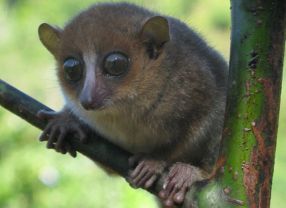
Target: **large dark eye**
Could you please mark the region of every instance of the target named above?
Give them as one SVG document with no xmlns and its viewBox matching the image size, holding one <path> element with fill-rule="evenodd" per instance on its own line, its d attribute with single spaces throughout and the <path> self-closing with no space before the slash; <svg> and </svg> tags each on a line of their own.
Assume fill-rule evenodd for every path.
<svg viewBox="0 0 286 208">
<path fill-rule="evenodd" d="M 65 77 L 67 80 L 75 82 L 80 80 L 82 77 L 82 68 L 79 60 L 78 60 L 74 58 L 69 58 L 65 60 L 63 65 L 65 76 Z"/>
<path fill-rule="evenodd" d="M 127 72 L 129 65 L 129 58 L 125 55 L 121 53 L 117 52 L 109 54 L 105 57 L 103 65 L 104 71 L 106 73 L 112 76 L 119 76 Z"/>
</svg>

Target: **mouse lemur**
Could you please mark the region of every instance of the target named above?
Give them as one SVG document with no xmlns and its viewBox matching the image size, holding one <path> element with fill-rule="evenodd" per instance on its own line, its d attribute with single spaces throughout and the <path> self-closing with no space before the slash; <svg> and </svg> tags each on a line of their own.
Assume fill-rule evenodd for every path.
<svg viewBox="0 0 286 208">
<path fill-rule="evenodd" d="M 128 180 L 134 187 L 150 188 L 164 170 L 168 170 L 169 174 L 159 195 L 163 203 L 167 206 L 182 203 L 186 192 L 193 183 L 205 179 L 211 171 L 218 154 L 224 115 L 227 69 L 227 65 L 223 59 L 216 51 L 209 47 L 203 39 L 185 24 L 174 18 L 162 15 L 128 3 L 105 3 L 92 6 L 75 17 L 62 29 L 43 23 L 39 28 L 39 37 L 44 46 L 50 51 L 57 61 L 57 75 L 65 100 L 65 105 L 61 111 L 56 113 L 41 111 L 38 116 L 49 120 L 49 123 L 41 136 L 41 140 L 48 140 L 48 147 L 63 153 L 75 153 L 65 136 L 72 131 L 84 140 L 85 134 L 83 125 L 87 125 L 113 143 L 134 154 L 131 160 L 131 172 Z"/>
</svg>

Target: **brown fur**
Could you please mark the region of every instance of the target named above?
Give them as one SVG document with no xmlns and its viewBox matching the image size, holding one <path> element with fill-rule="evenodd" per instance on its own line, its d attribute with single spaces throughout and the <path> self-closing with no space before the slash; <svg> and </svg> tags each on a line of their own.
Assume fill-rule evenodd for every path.
<svg viewBox="0 0 286 208">
<path fill-rule="evenodd" d="M 112 142 L 133 153 L 146 153 L 157 159 L 163 159 L 169 163 L 178 162 L 185 162 L 207 170 L 211 169 L 218 153 L 224 113 L 227 66 L 221 56 L 211 48 L 194 32 L 183 23 L 173 18 L 166 16 L 162 16 L 155 20 L 155 27 L 144 24 L 157 14 L 127 3 L 114 3 L 112 4 L 98 4 L 81 13 L 73 19 L 61 30 L 47 26 L 49 33 L 58 35 L 50 35 L 60 45 L 57 47 L 40 33 L 41 40 L 56 58 L 58 65 L 57 70 L 59 81 L 66 99 L 66 107 L 71 110 L 74 114 Z M 79 99 L 86 77 L 76 84 L 71 84 L 66 81 L 62 67 L 64 60 L 69 57 L 75 57 L 83 62 L 85 76 L 89 70 L 93 70 L 94 78 L 105 97 L 102 108 L 92 111 L 87 111 L 81 106 Z M 102 72 L 102 63 L 106 54 L 115 51 L 120 51 L 128 55 L 130 59 L 129 71 L 123 76 L 118 78 L 108 77 Z"/>
</svg>

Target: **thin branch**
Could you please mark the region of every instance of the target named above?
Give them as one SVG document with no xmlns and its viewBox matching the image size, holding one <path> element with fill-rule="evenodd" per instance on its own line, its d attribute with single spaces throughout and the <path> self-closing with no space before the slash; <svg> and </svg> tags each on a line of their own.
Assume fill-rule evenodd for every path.
<svg viewBox="0 0 286 208">
<path fill-rule="evenodd" d="M 128 159 L 131 154 L 121 149 L 104 139 L 100 136 L 94 133 L 89 135 L 90 139 L 88 144 L 83 144 L 75 137 L 70 138 L 71 144 L 77 151 L 90 158 L 91 160 L 99 162 L 110 168 L 119 174 L 124 177 L 127 176 L 128 170 Z M 53 111 L 51 109 L 34 99 L 13 87 L 2 80 L 0 80 L 0 104 L 8 110 L 17 115 L 39 129 L 43 130 L 47 123 L 36 116 L 39 110 L 46 110 Z"/>
<path fill-rule="evenodd" d="M 95 133 L 90 129 L 90 135 L 88 135 L 88 143 L 86 144 L 81 143 L 79 139 L 75 137 L 69 138 L 69 140 L 74 149 L 86 156 L 95 162 L 100 163 L 105 166 L 109 168 L 120 175 L 125 178 L 128 176 L 129 167 L 128 160 L 131 155 L 130 153 L 122 149 L 111 143 L 105 139 L 101 136 Z M 40 110 L 44 110 L 53 111 L 51 109 L 29 96 L 20 91 L 7 83 L 0 79 L 0 105 L 1 105 L 8 110 L 17 115 L 39 129 L 43 130 L 47 124 L 46 122 L 42 120 L 37 117 L 37 112 Z M 160 180 L 152 187 L 148 191 L 156 195 L 161 189 L 163 182 L 163 177 L 168 173 L 166 172 Z"/>
</svg>

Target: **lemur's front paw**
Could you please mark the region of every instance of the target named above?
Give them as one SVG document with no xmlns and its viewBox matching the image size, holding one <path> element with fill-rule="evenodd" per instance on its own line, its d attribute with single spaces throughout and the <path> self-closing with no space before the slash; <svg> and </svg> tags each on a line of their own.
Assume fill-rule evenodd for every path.
<svg viewBox="0 0 286 208">
<path fill-rule="evenodd" d="M 171 207 L 177 204 L 182 204 L 184 201 L 186 193 L 189 189 L 191 185 L 198 181 L 201 181 L 207 178 L 207 173 L 201 169 L 198 168 L 194 166 L 184 163 L 177 162 L 170 167 L 168 175 L 165 180 L 163 186 L 163 190 L 159 191 L 159 196 L 163 202 L 165 206 L 170 207 Z"/>
<path fill-rule="evenodd" d="M 159 177 L 160 177 L 164 170 L 166 166 L 166 162 L 146 157 L 145 157 L 141 155 L 137 155 L 130 158 L 129 161 L 130 166 L 132 167 L 136 166 L 132 171 L 131 169 L 128 179 L 128 181 L 132 187 L 137 188 L 141 187 L 146 189 L 150 188 Z"/>
<path fill-rule="evenodd" d="M 67 139 L 71 135 L 75 134 L 79 137 L 82 142 L 86 142 L 86 131 L 84 127 L 71 113 L 67 111 L 54 112 L 42 110 L 36 115 L 41 119 L 46 120 L 49 122 L 40 136 L 39 141 L 47 141 L 47 148 L 54 149 L 58 152 L 65 154 L 68 152 L 72 157 L 76 157 L 76 151 Z"/>
</svg>

